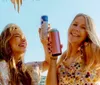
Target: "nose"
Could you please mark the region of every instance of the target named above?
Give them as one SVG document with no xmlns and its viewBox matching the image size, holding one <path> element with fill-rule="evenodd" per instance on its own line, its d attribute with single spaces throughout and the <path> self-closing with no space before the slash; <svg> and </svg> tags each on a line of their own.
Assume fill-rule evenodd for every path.
<svg viewBox="0 0 100 85">
<path fill-rule="evenodd" d="M 75 30 L 79 31 L 80 30 L 80 26 L 76 26 L 75 29 Z"/>
<path fill-rule="evenodd" d="M 23 38 L 22 38 L 21 42 L 27 45 L 27 42 L 25 37 Z"/>
<path fill-rule="evenodd" d="M 24 43 L 26 40 L 25 36 L 21 36 L 23 37 L 21 38 Z"/>
<path fill-rule="evenodd" d="M 22 41 L 25 42 L 27 40 L 24 38 L 22 38 Z"/>
<path fill-rule="evenodd" d="M 23 37 L 22 42 L 26 42 L 26 39 L 24 38 Z"/>
</svg>

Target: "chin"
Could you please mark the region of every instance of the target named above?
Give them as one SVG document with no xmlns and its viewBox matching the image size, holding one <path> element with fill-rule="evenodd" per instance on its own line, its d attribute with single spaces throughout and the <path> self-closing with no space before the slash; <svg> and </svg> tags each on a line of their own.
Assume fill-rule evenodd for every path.
<svg viewBox="0 0 100 85">
<path fill-rule="evenodd" d="M 68 41 L 71 43 L 79 43 L 81 41 L 79 40 L 75 40 L 73 39 Z"/>
<path fill-rule="evenodd" d="M 20 50 L 19 52 L 21 53 L 25 53 L 27 51 L 25 50 Z"/>
</svg>

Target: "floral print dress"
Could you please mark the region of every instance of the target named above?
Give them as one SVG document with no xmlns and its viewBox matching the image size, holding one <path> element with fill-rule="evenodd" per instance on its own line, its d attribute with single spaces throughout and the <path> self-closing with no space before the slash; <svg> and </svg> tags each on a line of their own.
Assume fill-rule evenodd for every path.
<svg viewBox="0 0 100 85">
<path fill-rule="evenodd" d="M 97 85 L 96 82 L 98 78 L 96 74 L 96 73 L 95 69 L 84 70 L 84 63 L 81 58 L 81 57 L 78 59 L 74 62 L 73 62 L 68 66 L 65 65 L 67 59 L 65 58 L 62 63 L 58 66 L 57 76 L 59 84 L 60 85 Z"/>
<path fill-rule="evenodd" d="M 32 81 L 33 85 L 38 85 L 39 82 L 41 78 L 42 64 L 42 62 L 30 62 L 32 63 L 27 63 L 25 64 L 27 68 L 27 70 L 32 78 Z M 7 63 L 3 60 L 1 61 L 0 62 L 0 85 L 12 85 L 10 84 L 9 73 L 9 69 Z M 21 82 L 20 85 L 22 85 Z"/>
</svg>

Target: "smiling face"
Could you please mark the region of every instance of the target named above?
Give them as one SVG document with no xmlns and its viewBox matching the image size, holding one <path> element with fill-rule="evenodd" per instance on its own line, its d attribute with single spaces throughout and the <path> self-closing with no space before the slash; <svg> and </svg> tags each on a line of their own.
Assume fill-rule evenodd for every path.
<svg viewBox="0 0 100 85">
<path fill-rule="evenodd" d="M 25 52 L 26 50 L 27 43 L 25 37 L 22 32 L 22 31 L 16 28 L 16 29 L 12 31 L 12 36 L 10 40 L 9 41 L 10 47 L 11 45 L 12 53 L 20 53 L 21 54 Z"/>
<path fill-rule="evenodd" d="M 77 17 L 76 17 L 74 21 L 72 23 L 68 31 L 68 41 L 71 43 L 75 43 L 80 44 L 85 40 L 87 36 L 86 27 L 86 22 L 84 17 L 83 16 L 79 16 Z"/>
</svg>

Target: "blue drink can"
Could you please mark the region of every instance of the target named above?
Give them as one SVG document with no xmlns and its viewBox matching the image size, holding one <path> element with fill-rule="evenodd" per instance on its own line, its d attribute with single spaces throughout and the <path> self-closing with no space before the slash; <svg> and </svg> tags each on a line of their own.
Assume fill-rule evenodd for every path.
<svg viewBox="0 0 100 85">
<path fill-rule="evenodd" d="M 42 39 L 46 39 L 48 34 L 48 16 L 47 15 L 43 15 L 42 17 L 41 15 L 41 29 L 40 38 Z"/>
</svg>

